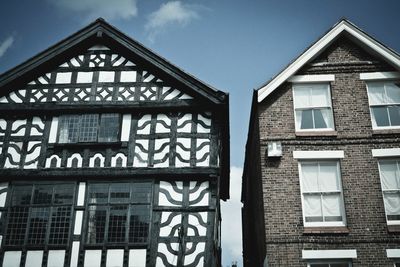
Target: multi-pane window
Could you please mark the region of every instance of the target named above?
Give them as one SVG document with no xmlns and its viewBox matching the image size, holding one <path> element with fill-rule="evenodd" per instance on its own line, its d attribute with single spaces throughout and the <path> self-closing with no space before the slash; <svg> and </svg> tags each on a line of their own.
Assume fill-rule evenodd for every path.
<svg viewBox="0 0 400 267">
<path fill-rule="evenodd" d="M 341 184 L 339 161 L 301 161 L 299 164 L 303 210 L 304 224 L 306 226 L 345 226 L 345 217 Z"/>
<path fill-rule="evenodd" d="M 88 205 L 87 236 L 86 240 L 87 244 L 112 243 L 147 243 L 149 234 L 152 188 L 152 184 L 148 182 L 135 182 L 131 183 L 95 183 L 89 184 L 88 191 Z"/>
<path fill-rule="evenodd" d="M 118 137 L 120 129 L 120 115 L 115 113 L 108 113 L 104 114 L 93 114 L 71 115 L 60 116 L 59 133 L 59 143 L 67 143 L 90 142 L 113 142 L 118 141 Z"/>
<path fill-rule="evenodd" d="M 379 168 L 382 188 L 383 194 L 384 203 L 386 214 L 388 224 L 400 224 L 400 159 L 396 158 L 398 159 L 379 160 Z"/>
<path fill-rule="evenodd" d="M 320 262 L 310 263 L 309 262 L 308 267 L 352 267 L 351 262 L 343 261 L 328 261 L 324 262 Z"/>
<path fill-rule="evenodd" d="M 10 246 L 33 245 L 66 245 L 68 241 L 70 233 L 75 184 L 53 184 L 17 185 L 12 186 L 11 195 L 11 199 L 7 208 L 7 213 L 5 225 L 5 244 Z"/>
<path fill-rule="evenodd" d="M 295 118 L 296 131 L 309 130 L 334 130 L 334 125 L 329 84 L 294 84 L 293 87 Z"/>
<path fill-rule="evenodd" d="M 387 128 L 400 127 L 400 82 L 389 82 L 371 82 L 367 84 L 368 90 L 369 101 L 371 113 L 373 128 Z"/>
</svg>

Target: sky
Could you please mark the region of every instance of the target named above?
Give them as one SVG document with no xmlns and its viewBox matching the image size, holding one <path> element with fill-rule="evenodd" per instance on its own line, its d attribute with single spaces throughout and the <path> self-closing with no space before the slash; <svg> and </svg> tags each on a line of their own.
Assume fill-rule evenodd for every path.
<svg viewBox="0 0 400 267">
<path fill-rule="evenodd" d="M 230 94 L 231 164 L 231 200 L 222 204 L 222 249 L 223 267 L 229 266 L 233 261 L 238 261 L 238 267 L 242 266 L 240 187 L 252 92 L 274 76 L 343 17 L 345 17 L 372 36 L 396 51 L 400 51 L 400 1 L 396 0 L 220 0 L 149 0 L 1 0 L 0 5 L 0 73 L 12 68 L 87 25 L 98 17 L 102 17 L 119 29 L 174 64 L 214 87 Z"/>
</svg>

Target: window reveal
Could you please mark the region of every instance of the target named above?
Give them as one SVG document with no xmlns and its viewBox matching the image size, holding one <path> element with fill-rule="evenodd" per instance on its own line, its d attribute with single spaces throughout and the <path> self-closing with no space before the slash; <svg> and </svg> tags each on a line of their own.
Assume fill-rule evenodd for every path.
<svg viewBox="0 0 400 267">
<path fill-rule="evenodd" d="M 12 193 L 10 205 L 7 209 L 5 244 L 8 245 L 66 245 L 70 234 L 70 231 L 75 184 L 65 184 L 41 185 L 16 185 L 12 187 Z"/>
<path fill-rule="evenodd" d="M 60 116 L 59 140 L 58 143 L 67 143 L 90 142 L 113 142 L 118 141 L 118 137 L 120 129 L 120 115 L 115 113 L 100 114 L 102 115 L 96 114 L 70 115 Z"/>
<path fill-rule="evenodd" d="M 384 203 L 387 220 L 389 224 L 400 224 L 400 159 L 392 159 L 390 160 L 379 160 L 379 167 Z"/>
<path fill-rule="evenodd" d="M 111 183 L 113 184 L 97 183 L 89 184 L 88 191 L 88 205 L 87 236 L 86 241 L 88 244 L 109 243 L 146 243 L 148 239 L 150 219 L 150 208 L 152 187 L 150 183 L 134 182 L 136 183 Z"/>
</svg>

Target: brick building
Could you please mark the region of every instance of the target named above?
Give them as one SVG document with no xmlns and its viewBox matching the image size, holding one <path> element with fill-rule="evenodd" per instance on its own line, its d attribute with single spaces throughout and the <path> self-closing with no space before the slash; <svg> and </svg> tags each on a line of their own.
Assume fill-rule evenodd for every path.
<svg viewBox="0 0 400 267">
<path fill-rule="evenodd" d="M 344 19 L 338 23 L 270 81 L 254 92 L 245 161 L 242 189 L 244 266 L 307 266 L 311 267 L 386 266 L 399 266 L 400 260 L 400 55 L 379 42 L 348 21 Z"/>
<path fill-rule="evenodd" d="M 229 152 L 228 95 L 209 86 L 178 68 L 110 25 L 100 19 L 18 66 L 0 75 L 0 265 L 4 267 L 87 267 L 220 266 L 220 199 L 229 199 Z"/>
</svg>

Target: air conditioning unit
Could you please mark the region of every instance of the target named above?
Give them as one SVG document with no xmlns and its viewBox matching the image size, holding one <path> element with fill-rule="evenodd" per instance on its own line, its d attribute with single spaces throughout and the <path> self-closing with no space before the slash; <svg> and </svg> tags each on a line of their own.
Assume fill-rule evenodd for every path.
<svg viewBox="0 0 400 267">
<path fill-rule="evenodd" d="M 268 157 L 281 157 L 282 155 L 282 147 L 281 142 L 277 142 L 273 141 L 275 142 L 268 142 L 268 148 L 267 153 Z"/>
</svg>

